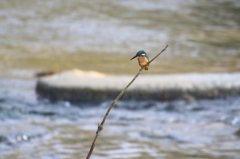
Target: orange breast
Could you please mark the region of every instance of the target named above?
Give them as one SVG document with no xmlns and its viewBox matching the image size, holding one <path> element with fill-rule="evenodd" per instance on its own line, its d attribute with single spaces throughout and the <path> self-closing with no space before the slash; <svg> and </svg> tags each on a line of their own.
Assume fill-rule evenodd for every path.
<svg viewBox="0 0 240 159">
<path fill-rule="evenodd" d="M 142 67 L 148 63 L 148 59 L 146 57 L 142 56 L 141 55 L 138 59 L 139 66 Z M 146 71 L 148 68 L 149 67 L 145 67 Z"/>
<path fill-rule="evenodd" d="M 147 58 L 143 56 L 141 56 L 138 58 L 138 62 L 141 67 L 147 64 L 148 62 Z"/>
</svg>

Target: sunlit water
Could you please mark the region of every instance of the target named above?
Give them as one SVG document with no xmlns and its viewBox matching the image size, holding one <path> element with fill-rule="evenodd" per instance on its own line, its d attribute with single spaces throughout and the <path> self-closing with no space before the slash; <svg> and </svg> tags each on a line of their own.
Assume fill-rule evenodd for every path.
<svg viewBox="0 0 240 159">
<path fill-rule="evenodd" d="M 169 0 L 140 0 L 136 2 L 132 0 L 114 1 L 107 0 L 95 1 L 90 1 L 74 0 L 64 1 L 52 0 L 48 1 L 36 0 L 35 1 L 27 0 L 21 2 L 17 0 L 0 1 L 0 51 L 1 65 L 7 69 L 16 67 L 27 69 L 31 68 L 40 70 L 45 69 L 63 69 L 77 67 L 104 72 L 116 73 L 116 69 L 115 65 L 118 64 L 120 72 L 131 73 L 127 70 L 133 70 L 126 67 L 126 63 L 138 50 L 143 49 L 147 51 L 151 57 L 162 49 L 168 44 L 171 44 L 167 52 L 162 55 L 164 59 L 154 73 L 185 72 L 232 72 L 239 71 L 240 67 L 239 61 L 240 39 L 240 20 L 239 16 L 240 8 L 240 2 L 237 0 L 223 0 L 219 1 L 215 0 L 208 1 L 184 0 L 179 1 Z M 124 54 L 120 58 L 118 54 Z M 115 71 L 109 68 L 115 67 Z M 101 63 L 97 60 L 93 61 L 96 57 Z M 103 53 L 108 53 L 108 55 L 103 55 Z"/>
</svg>

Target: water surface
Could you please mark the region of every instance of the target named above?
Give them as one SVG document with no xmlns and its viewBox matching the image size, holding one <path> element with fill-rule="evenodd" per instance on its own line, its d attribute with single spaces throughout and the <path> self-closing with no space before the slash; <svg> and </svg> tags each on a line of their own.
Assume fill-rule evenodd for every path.
<svg viewBox="0 0 240 159">
<path fill-rule="evenodd" d="M 135 74 L 139 68 L 136 61 L 128 61 L 140 49 L 146 50 L 151 58 L 168 44 L 171 46 L 155 61 L 151 65 L 148 74 L 172 73 L 218 73 L 239 72 L 240 66 L 240 16 L 240 2 L 236 0 L 204 0 L 200 1 L 192 0 L 183 0 L 179 1 L 169 0 L 140 0 L 136 2 L 132 0 L 112 1 L 108 0 L 94 1 L 72 0 L 50 0 L 46 1 L 38 0 L 9 0 L 0 2 L 0 128 L 0 159 L 13 159 L 76 159 L 85 157 L 89 149 L 97 127 L 111 101 L 106 101 L 102 103 L 70 103 L 66 101 L 55 103 L 50 103 L 44 100 L 39 101 L 35 92 L 36 79 L 32 77 L 37 71 L 52 70 L 62 70 L 76 68 L 84 70 L 92 70 L 112 74 Z M 120 101 L 115 109 L 110 114 L 103 131 L 98 141 L 92 158 L 139 159 L 151 158 L 156 159 L 174 159 L 178 158 L 187 159 L 224 159 L 228 158 L 238 159 L 240 155 L 239 137 L 233 134 L 240 128 L 240 97 L 226 97 L 226 99 L 210 100 L 201 100 L 162 102 L 148 101 L 144 102 L 132 101 Z"/>
<path fill-rule="evenodd" d="M 93 154 L 93 158 L 114 158 L 118 159 L 127 158 L 137 158 L 141 159 L 150 158 L 162 159 L 187 158 L 199 158 L 203 159 L 216 158 L 220 159 L 231 158 L 239 158 L 240 146 L 239 137 L 235 135 L 240 126 L 240 101 L 239 97 L 227 97 L 226 99 L 210 100 L 200 100 L 163 102 L 149 101 L 142 102 L 134 101 L 119 101 L 117 105 L 111 112 L 97 143 Z M 13 72 L 7 75 L 12 78 L 0 80 L 0 93 L 1 97 L 0 104 L 0 154 L 0 158 L 4 159 L 8 158 L 25 159 L 41 158 L 46 159 L 71 159 L 84 158 L 87 154 L 96 131 L 97 125 L 101 120 L 112 101 L 107 101 L 100 103 L 77 103 L 73 104 L 67 101 L 52 103 L 43 100 L 39 101 L 34 91 L 35 81 L 25 72 L 25 76 L 20 76 Z"/>
<path fill-rule="evenodd" d="M 187 0 L 175 1 L 141 0 L 137 2 L 131 0 L 125 1 L 111 1 L 107 0 L 95 1 L 81 1 L 77 0 L 61 1 L 57 0 L 45 1 L 38 0 L 34 1 L 28 0 L 21 2 L 17 0 L 0 1 L 0 46 L 1 52 L 0 54 L 1 64 L 4 70 L 15 68 L 41 70 L 47 70 L 51 69 L 58 70 L 73 68 L 78 68 L 88 70 L 93 70 L 110 73 L 132 74 L 137 67 L 135 63 L 128 61 L 138 50 L 143 49 L 147 51 L 152 57 L 169 43 L 171 47 L 153 65 L 151 73 L 201 72 L 234 72 L 239 71 L 240 66 L 239 62 L 240 38 L 240 19 L 238 15 L 240 11 L 240 4 L 238 0 L 222 1 L 204 1 Z"/>
</svg>

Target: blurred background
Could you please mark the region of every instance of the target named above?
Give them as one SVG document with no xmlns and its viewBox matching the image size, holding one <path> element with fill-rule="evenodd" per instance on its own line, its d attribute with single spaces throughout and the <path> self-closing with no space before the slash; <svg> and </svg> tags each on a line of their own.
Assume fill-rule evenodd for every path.
<svg viewBox="0 0 240 159">
<path fill-rule="evenodd" d="M 239 25 L 240 27 L 239 8 L 240 3 L 236 0 L 213 0 L 209 1 L 181 0 L 182 1 L 168 0 L 164 1 L 152 0 L 146 1 L 142 0 L 137 2 L 132 0 L 115 2 L 106 0 L 85 2 L 80 0 L 61 1 L 57 0 L 44 1 L 40 0 L 29 0 L 23 1 L 9 0 L 0 2 L 1 11 L 0 15 L 1 57 L 1 65 L 4 71 L 20 69 L 29 70 L 47 70 L 51 69 L 58 70 L 67 69 L 75 67 L 86 70 L 95 70 L 108 73 L 116 73 L 127 74 L 135 73 L 135 64 L 131 65 L 129 59 L 139 50 L 144 49 L 152 57 L 168 44 L 172 45 L 167 52 L 162 55 L 160 60 L 154 63 L 159 67 L 153 67 L 151 73 L 215 72 L 234 72 L 240 70 L 239 60 L 240 38 Z"/>
<path fill-rule="evenodd" d="M 135 55 L 138 50 L 145 50 L 151 59 L 169 43 L 170 47 L 156 60 L 151 65 L 150 70 L 143 73 L 150 74 L 214 73 L 238 73 L 240 69 L 240 1 L 236 0 L 137 0 L 123 0 L 119 1 L 101 0 L 86 1 L 82 0 L 9 0 L 0 2 L 0 121 L 0 159 L 27 159 L 38 158 L 49 159 L 66 159 L 85 158 L 98 125 L 111 101 L 106 101 L 100 104 L 88 103 L 79 103 L 75 105 L 69 102 L 52 103 L 37 100 L 35 89 L 36 80 L 33 74 L 43 71 L 58 71 L 76 68 L 86 71 L 98 71 L 106 74 L 121 75 L 134 75 L 139 68 L 136 61 L 130 61 L 131 57 Z M 236 133 L 240 126 L 240 97 L 228 97 L 227 99 L 192 101 L 154 102 L 120 101 L 118 105 L 123 106 L 114 110 L 111 114 L 94 152 L 93 158 L 144 158 L 185 158 L 217 158 L 222 159 L 240 157 L 240 143 Z"/>
</svg>

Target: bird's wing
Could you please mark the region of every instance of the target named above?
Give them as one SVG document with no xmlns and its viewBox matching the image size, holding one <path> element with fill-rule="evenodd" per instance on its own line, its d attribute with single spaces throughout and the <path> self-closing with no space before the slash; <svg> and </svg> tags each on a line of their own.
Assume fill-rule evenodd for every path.
<svg viewBox="0 0 240 159">
<path fill-rule="evenodd" d="M 149 62 L 149 58 L 146 54 L 145 56 L 148 60 Z"/>
</svg>

